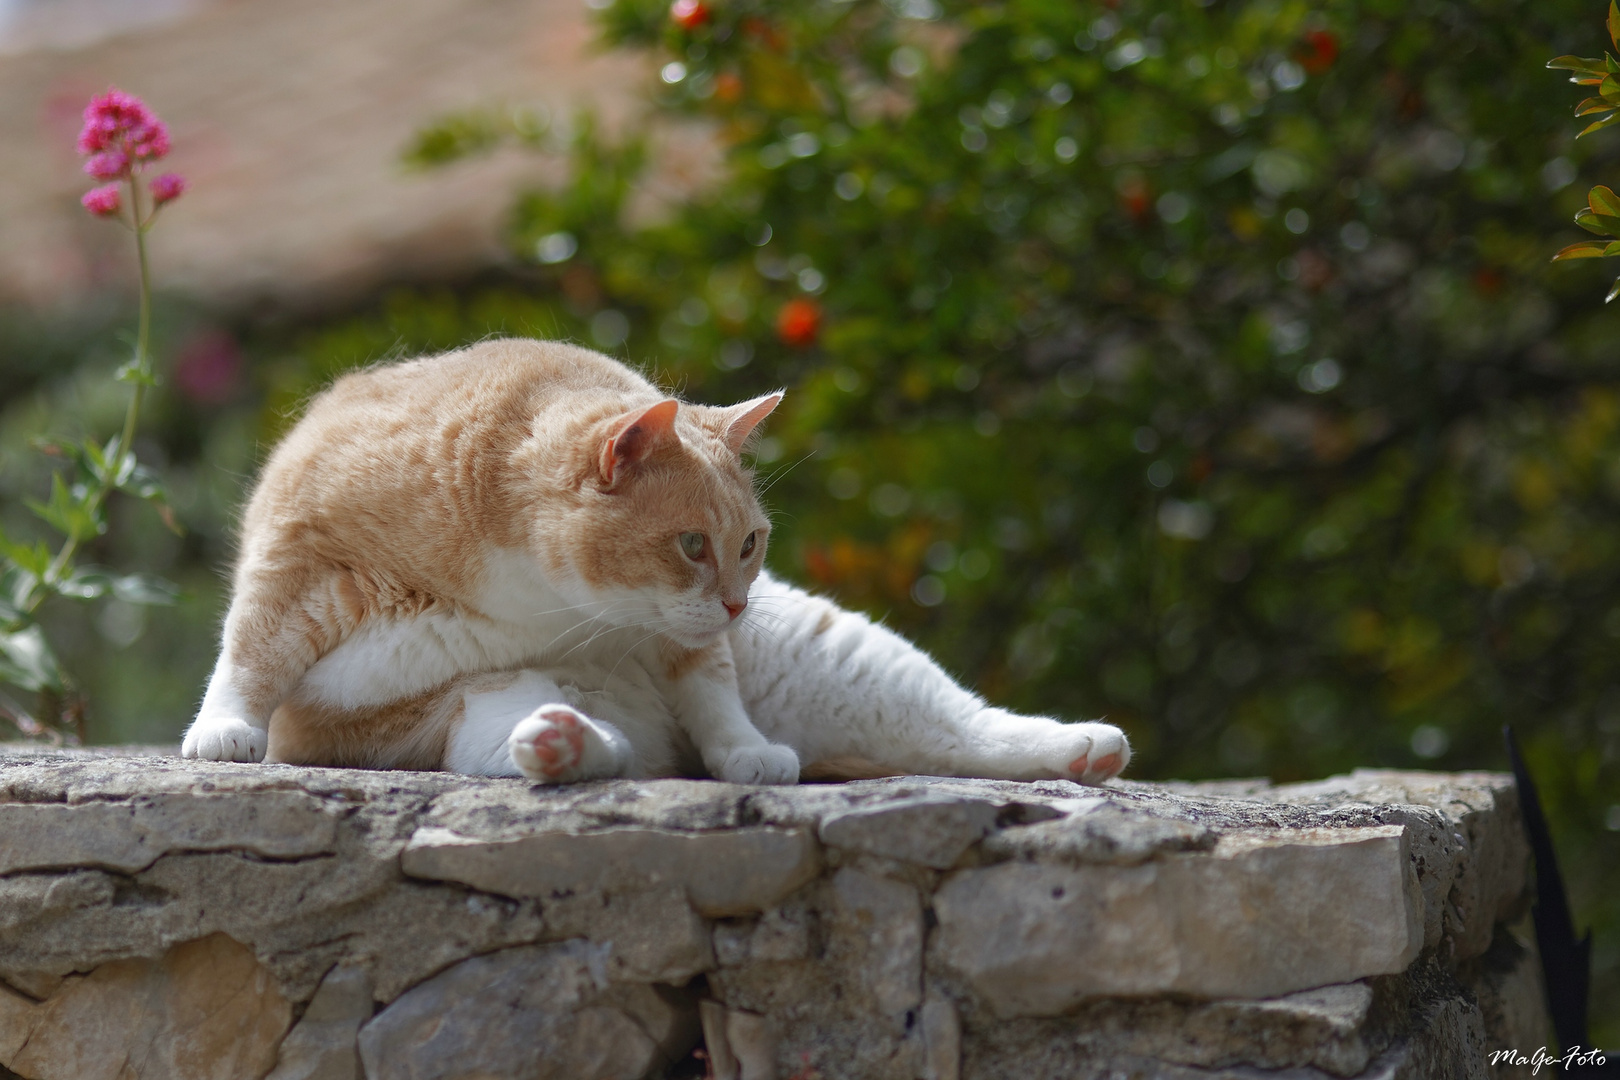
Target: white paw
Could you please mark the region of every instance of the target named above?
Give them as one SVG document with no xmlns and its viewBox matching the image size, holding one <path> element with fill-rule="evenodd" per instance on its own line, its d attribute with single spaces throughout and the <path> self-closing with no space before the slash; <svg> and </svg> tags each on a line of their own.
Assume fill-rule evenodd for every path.
<svg viewBox="0 0 1620 1080">
<path fill-rule="evenodd" d="M 715 772 L 716 778 L 727 782 L 749 784 L 788 785 L 797 783 L 800 767 L 797 755 L 790 747 L 776 743 L 734 749 L 727 754 Z"/>
<path fill-rule="evenodd" d="M 1064 726 L 1065 744 L 1060 755 L 1064 760 L 1058 764 L 1059 773 L 1065 778 L 1087 784 L 1098 784 L 1118 776 L 1129 762 L 1131 753 L 1125 734 L 1117 727 L 1100 723 L 1072 723 Z"/>
<path fill-rule="evenodd" d="M 187 731 L 182 746 L 182 756 L 186 758 L 219 761 L 259 762 L 264 759 L 268 744 L 268 731 L 239 718 L 199 716 Z"/>
<path fill-rule="evenodd" d="M 513 762 L 524 775 L 545 783 L 568 783 L 623 774 L 621 759 L 629 747 L 612 744 L 605 732 L 587 717 L 567 705 L 552 704 L 543 706 L 517 724 L 508 739 L 508 748 Z"/>
</svg>

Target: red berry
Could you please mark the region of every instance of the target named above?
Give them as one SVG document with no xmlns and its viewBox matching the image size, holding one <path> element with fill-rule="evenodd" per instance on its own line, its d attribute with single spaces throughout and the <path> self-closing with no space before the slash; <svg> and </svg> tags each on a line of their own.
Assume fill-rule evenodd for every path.
<svg viewBox="0 0 1620 1080">
<path fill-rule="evenodd" d="M 1325 30 L 1313 30 L 1304 35 L 1304 48 L 1298 58 L 1301 65 L 1310 74 L 1315 75 L 1323 73 L 1331 67 L 1336 59 L 1339 49 L 1338 38 L 1332 33 Z"/>
<path fill-rule="evenodd" d="M 724 104 L 732 104 L 740 100 L 743 94 L 744 86 L 742 78 L 736 73 L 727 71 L 720 74 L 715 81 L 715 98 Z"/>
<path fill-rule="evenodd" d="M 670 9 L 670 19 L 683 30 L 692 31 L 709 21 L 711 13 L 709 7 L 700 0 L 675 0 Z"/>
<path fill-rule="evenodd" d="M 798 298 L 789 301 L 778 312 L 776 327 L 779 339 L 785 344 L 795 347 L 807 347 L 815 343 L 819 335 L 823 314 L 821 306 L 812 299 Z"/>
</svg>

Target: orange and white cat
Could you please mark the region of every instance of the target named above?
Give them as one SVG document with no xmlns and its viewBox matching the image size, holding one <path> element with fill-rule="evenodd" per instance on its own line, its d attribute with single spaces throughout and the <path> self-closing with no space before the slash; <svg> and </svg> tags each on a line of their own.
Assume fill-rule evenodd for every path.
<svg viewBox="0 0 1620 1080">
<path fill-rule="evenodd" d="M 1119 728 L 1010 714 L 960 687 L 916 647 L 868 619 L 774 579 L 762 568 L 770 527 L 741 456 L 747 439 L 781 399 L 779 392 L 724 409 L 679 402 L 618 361 L 572 345 L 509 338 L 345 376 L 319 397 L 270 458 L 247 509 L 220 658 L 182 748 L 187 758 L 446 770 L 479 775 L 524 775 L 543 782 L 699 773 L 746 784 L 899 773 L 1099 782 L 1120 773 L 1130 756 Z"/>
</svg>

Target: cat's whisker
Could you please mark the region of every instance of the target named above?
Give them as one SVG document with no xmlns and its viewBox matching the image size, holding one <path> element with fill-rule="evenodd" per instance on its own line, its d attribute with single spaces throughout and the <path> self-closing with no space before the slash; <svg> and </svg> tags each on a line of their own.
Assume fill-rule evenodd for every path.
<svg viewBox="0 0 1620 1080">
<path fill-rule="evenodd" d="M 638 648 L 647 641 L 665 632 L 669 628 L 665 626 L 654 630 L 639 639 L 627 648 L 609 671 L 604 680 L 604 684 L 611 682 L 619 666 Z"/>
<path fill-rule="evenodd" d="M 608 624 L 599 629 L 583 640 L 572 647 L 556 659 L 559 663 L 574 652 L 589 645 L 605 634 L 617 628 L 613 624 Z"/>
<path fill-rule="evenodd" d="M 543 611 L 532 612 L 528 613 L 528 618 L 538 618 L 569 611 L 576 611 L 588 606 L 584 603 L 580 603 Z"/>
<path fill-rule="evenodd" d="M 591 616 L 574 624 L 567 629 L 554 636 L 549 643 L 549 646 L 554 646 L 567 639 L 567 637 L 576 631 L 596 620 L 597 616 Z"/>
<path fill-rule="evenodd" d="M 816 452 L 813 450 L 796 461 L 773 472 L 762 487 L 758 491 L 758 495 L 763 496 L 776 484 L 800 464 L 814 456 Z"/>
</svg>

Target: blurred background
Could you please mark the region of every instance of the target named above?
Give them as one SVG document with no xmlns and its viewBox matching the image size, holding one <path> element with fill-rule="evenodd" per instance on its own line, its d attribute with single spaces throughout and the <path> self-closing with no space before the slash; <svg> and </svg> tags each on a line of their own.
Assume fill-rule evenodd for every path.
<svg viewBox="0 0 1620 1080">
<path fill-rule="evenodd" d="M 164 575 L 185 589 L 176 607 L 55 602 L 41 614 L 86 705 L 92 742 L 177 740 L 211 667 L 237 508 L 260 460 L 308 396 L 346 368 L 507 334 L 573 338 L 643 366 L 693 400 L 717 404 L 788 386 L 756 456 L 777 520 L 772 566 L 913 636 L 967 683 L 1010 707 L 1120 723 L 1137 746 L 1134 777 L 1317 777 L 1358 767 L 1504 769 L 1501 725 L 1515 725 L 1548 805 L 1580 924 L 1597 927 L 1593 1018 L 1599 1043 L 1620 1044 L 1620 328 L 1601 260 L 1551 265 L 1591 184 L 1620 180 L 1620 132 L 1574 141 L 1579 90 L 1544 62 L 1606 49 L 1602 4 L 1564 0 L 1266 0 L 949 3 L 938 0 L 589 0 L 0 0 L 0 524 L 13 539 L 43 535 L 22 502 L 46 493 L 53 464 L 39 438 L 116 432 L 129 390 L 111 379 L 135 316 L 129 235 L 84 213 L 74 139 L 85 100 L 111 84 L 142 96 L 172 125 L 172 166 L 193 184 L 152 233 L 159 387 L 137 446 L 167 480 L 182 536 L 136 500 L 114 501 L 92 562 Z"/>
</svg>

